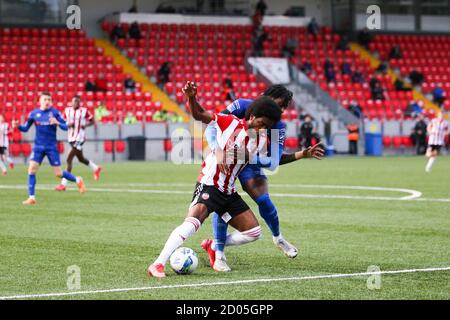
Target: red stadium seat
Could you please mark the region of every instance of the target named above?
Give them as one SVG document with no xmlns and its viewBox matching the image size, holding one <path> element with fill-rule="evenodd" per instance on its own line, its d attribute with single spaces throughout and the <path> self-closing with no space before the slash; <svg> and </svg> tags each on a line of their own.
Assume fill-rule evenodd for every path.
<svg viewBox="0 0 450 320">
<path fill-rule="evenodd" d="M 117 140 L 119 141 L 115 141 L 115 148 L 117 153 L 124 153 L 125 149 L 125 142 L 121 140 Z"/>
<path fill-rule="evenodd" d="M 109 140 L 105 141 L 104 142 L 104 149 L 105 153 L 112 153 L 113 151 L 113 142 Z"/>
<path fill-rule="evenodd" d="M 287 137 L 285 141 L 285 147 L 288 149 L 298 149 L 299 145 L 299 141 L 298 138 L 294 137 Z"/>
<path fill-rule="evenodd" d="M 62 142 L 58 142 L 58 150 L 59 154 L 63 154 L 65 149 L 64 143 Z"/>
<path fill-rule="evenodd" d="M 24 143 L 20 145 L 20 148 L 22 153 L 25 157 L 29 157 L 32 151 L 32 149 L 31 144 L 27 143 Z"/>
<path fill-rule="evenodd" d="M 22 150 L 21 145 L 16 143 L 14 143 L 10 145 L 10 149 L 9 150 L 11 154 L 13 157 L 17 157 L 21 154 Z"/>
<path fill-rule="evenodd" d="M 383 146 L 387 148 L 391 147 L 392 143 L 392 137 L 388 136 L 384 136 L 383 139 Z"/>
</svg>

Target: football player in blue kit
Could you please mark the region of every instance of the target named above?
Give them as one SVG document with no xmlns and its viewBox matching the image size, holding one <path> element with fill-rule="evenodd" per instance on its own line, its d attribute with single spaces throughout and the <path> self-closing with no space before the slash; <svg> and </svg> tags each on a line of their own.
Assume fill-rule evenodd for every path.
<svg viewBox="0 0 450 320">
<path fill-rule="evenodd" d="M 253 164 L 248 164 L 241 172 L 238 177 L 243 188 L 258 205 L 260 215 L 265 221 L 272 233 L 274 244 L 288 257 L 293 258 L 297 257 L 298 251 L 296 247 L 284 239 L 280 231 L 278 214 L 275 206 L 269 197 L 267 178 L 262 171 L 263 168 L 273 171 L 280 165 L 285 164 L 305 158 L 315 158 L 320 160 L 323 155 L 323 151 L 318 144 L 301 151 L 290 154 L 284 153 L 284 144 L 286 132 L 286 124 L 279 120 L 267 133 L 269 142 L 278 141 L 278 145 L 272 143 L 268 151 L 267 156 L 259 156 Z M 202 248 L 208 253 L 211 266 L 217 271 L 222 271 L 226 272 L 231 270 L 227 264 L 224 254 L 224 250 L 227 233 L 227 222 L 221 217 L 213 213 L 212 223 L 214 240 L 208 238 L 202 242 Z M 272 85 L 262 94 L 273 99 L 280 107 L 284 111 L 291 104 L 293 93 L 282 85 Z M 228 114 L 232 114 L 239 118 L 244 118 L 248 106 L 254 101 L 247 99 L 237 99 L 226 108 L 222 113 Z M 215 151 L 216 145 L 216 131 L 212 126 L 208 126 L 205 132 L 206 138 L 211 149 Z"/>
<path fill-rule="evenodd" d="M 29 196 L 27 200 L 23 201 L 23 205 L 32 205 L 36 204 L 35 191 L 36 179 L 36 175 L 44 158 L 47 157 L 56 177 L 60 178 L 64 178 L 77 184 L 80 194 L 86 191 L 82 177 L 76 177 L 66 171 L 62 171 L 60 157 L 58 150 L 56 133 L 58 127 L 66 132 L 68 127 L 58 110 L 52 107 L 51 95 L 47 92 L 40 93 L 39 103 L 41 107 L 31 111 L 25 124 L 17 126 L 21 132 L 27 132 L 34 123 L 36 129 L 35 138 L 35 142 L 30 159 L 28 171 L 28 192 Z M 15 121 L 14 126 L 19 125 Z"/>
</svg>

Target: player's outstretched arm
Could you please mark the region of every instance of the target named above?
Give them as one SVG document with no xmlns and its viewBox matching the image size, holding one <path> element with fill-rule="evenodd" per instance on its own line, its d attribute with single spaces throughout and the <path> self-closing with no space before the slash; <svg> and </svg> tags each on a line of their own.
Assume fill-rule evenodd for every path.
<svg viewBox="0 0 450 320">
<path fill-rule="evenodd" d="M 198 121 L 200 121 L 206 124 L 210 124 L 209 123 L 214 120 L 214 114 L 203 109 L 198 102 L 196 98 L 197 92 L 197 87 L 194 82 L 188 81 L 182 91 L 188 98 L 189 104 L 193 118 Z"/>
<path fill-rule="evenodd" d="M 296 161 L 306 158 L 314 158 L 318 160 L 321 160 L 324 155 L 324 151 L 320 147 L 320 143 L 319 143 L 312 146 L 311 146 L 306 149 L 290 154 L 283 154 L 280 161 L 280 165 L 282 165 Z"/>
<path fill-rule="evenodd" d="M 28 131 L 31 127 L 33 123 L 33 119 L 29 117 L 28 117 L 27 121 L 24 124 L 20 125 L 18 120 L 14 120 L 12 123 L 12 127 L 15 128 L 17 127 L 21 132 L 28 132 Z"/>
</svg>

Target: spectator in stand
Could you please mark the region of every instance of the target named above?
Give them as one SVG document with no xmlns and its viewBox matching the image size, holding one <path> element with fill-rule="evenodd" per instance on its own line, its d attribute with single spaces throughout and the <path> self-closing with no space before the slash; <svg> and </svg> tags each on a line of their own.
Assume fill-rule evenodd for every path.
<svg viewBox="0 0 450 320">
<path fill-rule="evenodd" d="M 413 129 L 413 131 L 412 136 L 416 146 L 416 154 L 419 155 L 424 155 L 426 151 L 427 145 L 427 124 L 424 119 L 423 113 L 419 113 L 417 116 L 417 121 Z"/>
<path fill-rule="evenodd" d="M 332 129 L 332 125 L 333 117 L 331 114 L 327 113 L 328 114 L 324 117 L 322 117 L 322 121 L 324 126 L 324 136 L 326 140 L 327 146 L 330 146 L 332 143 L 331 137 L 332 133 L 331 134 Z"/>
<path fill-rule="evenodd" d="M 358 119 L 362 117 L 363 115 L 362 109 L 359 104 L 358 104 L 356 100 L 352 100 L 348 108 L 348 112 L 349 111 L 357 117 Z"/>
<path fill-rule="evenodd" d="M 442 89 L 441 84 L 438 84 L 434 89 L 432 92 L 433 98 L 433 102 L 437 104 L 441 108 L 443 104 L 445 99 L 445 91 Z"/>
<path fill-rule="evenodd" d="M 372 36 L 367 28 L 365 28 L 359 32 L 357 36 L 357 40 L 359 44 L 360 44 L 367 49 L 369 45 L 372 40 Z"/>
<path fill-rule="evenodd" d="M 268 40 L 270 40 L 268 33 L 267 33 L 262 29 L 264 28 L 259 28 L 256 33 L 254 40 L 254 55 L 258 57 L 262 57 L 263 55 L 264 42 Z"/>
<path fill-rule="evenodd" d="M 411 88 L 407 87 L 406 88 L 404 82 L 397 78 L 394 82 L 394 86 L 396 91 L 411 91 Z"/>
<path fill-rule="evenodd" d="M 360 84 L 364 83 L 364 79 L 363 74 L 359 71 L 355 71 L 352 75 L 352 82 L 355 83 L 362 83 Z"/>
<path fill-rule="evenodd" d="M 383 100 L 385 99 L 384 92 L 383 87 L 382 89 L 380 81 L 377 78 L 373 77 L 372 77 L 369 83 L 370 89 L 371 90 L 372 100 Z"/>
<path fill-rule="evenodd" d="M 299 139 L 303 141 L 303 147 L 306 148 L 310 147 L 312 145 L 312 141 L 314 126 L 312 122 L 312 118 L 310 115 L 306 115 L 304 119 L 304 121 L 302 125 L 301 124 Z"/>
<path fill-rule="evenodd" d="M 298 44 L 297 40 L 293 38 L 289 38 L 283 48 L 282 47 L 283 56 L 289 59 L 295 56 L 295 52 L 298 46 Z"/>
<path fill-rule="evenodd" d="M 132 77 L 129 75 L 128 74 L 124 81 L 124 87 L 126 92 L 130 92 L 132 93 L 136 92 L 136 84 Z"/>
<path fill-rule="evenodd" d="M 232 101 L 236 100 L 236 95 L 234 91 L 234 88 L 233 83 L 231 79 L 227 77 L 227 78 L 224 79 L 223 84 L 223 88 L 224 100 L 227 101 Z"/>
<path fill-rule="evenodd" d="M 260 0 L 257 4 L 256 7 L 256 11 L 259 11 L 262 17 L 263 16 L 264 16 L 267 9 L 267 6 L 264 0 Z"/>
<path fill-rule="evenodd" d="M 139 25 L 137 22 L 133 22 L 130 27 L 129 32 L 129 36 L 131 39 L 140 40 L 141 38 L 141 33 Z"/>
<path fill-rule="evenodd" d="M 327 59 L 326 58 L 324 65 L 324 74 L 326 79 L 328 83 L 332 82 L 336 82 L 336 77 L 334 69 L 334 64 Z"/>
<path fill-rule="evenodd" d="M 409 75 L 409 79 L 410 79 L 412 85 L 415 86 L 419 86 L 423 83 L 425 79 L 424 80 L 424 75 L 416 70 L 412 70 Z"/>
<path fill-rule="evenodd" d="M 307 75 L 309 75 L 312 71 L 312 67 L 311 63 L 305 60 L 300 67 L 300 70 Z"/>
<path fill-rule="evenodd" d="M 320 28 L 315 18 L 316 17 L 313 17 L 307 26 L 307 32 L 312 35 L 315 36 L 317 36 L 320 30 Z"/>
<path fill-rule="evenodd" d="M 95 108 L 94 113 L 96 122 L 97 121 L 101 121 L 103 117 L 108 116 L 110 113 L 106 107 L 105 102 L 103 101 Z"/>
<path fill-rule="evenodd" d="M 138 123 L 138 121 L 136 117 L 132 112 L 128 112 L 126 116 L 123 121 L 124 124 L 134 124 Z"/>
<path fill-rule="evenodd" d="M 174 112 L 168 112 L 167 115 L 167 121 L 175 123 L 178 123 L 183 122 L 183 118 L 178 114 Z"/>
<path fill-rule="evenodd" d="M 386 63 L 384 62 L 383 62 L 377 67 L 376 72 L 378 72 L 384 74 L 387 72 L 388 67 Z"/>
<path fill-rule="evenodd" d="M 92 81 L 88 80 L 87 82 L 86 80 L 85 87 L 85 91 L 91 92 L 95 92 L 96 91 L 96 87 L 94 83 Z"/>
<path fill-rule="evenodd" d="M 389 53 L 389 60 L 392 59 L 401 59 L 402 57 L 401 50 L 399 45 L 394 45 L 391 49 Z"/>
<path fill-rule="evenodd" d="M 167 121 L 167 111 L 165 110 L 160 110 L 160 111 L 155 112 L 152 118 L 153 121 L 159 122 L 163 122 Z"/>
<path fill-rule="evenodd" d="M 347 36 L 342 36 L 338 43 L 336 47 L 336 50 L 345 51 L 349 49 L 348 43 L 348 39 Z"/>
<path fill-rule="evenodd" d="M 413 100 L 408 104 L 408 105 L 405 111 L 405 116 L 408 117 L 415 117 L 423 112 L 423 111 L 420 105 L 421 103 L 422 102 L 417 102 Z"/>
<path fill-rule="evenodd" d="M 162 64 L 157 73 L 157 80 L 160 87 L 163 88 L 166 83 L 170 81 L 170 74 L 171 72 L 170 67 L 170 63 L 167 61 Z"/>
<path fill-rule="evenodd" d="M 102 73 L 101 72 L 95 80 L 95 87 L 96 91 L 100 91 L 105 92 L 107 91 L 107 82 L 104 74 Z"/>
<path fill-rule="evenodd" d="M 262 26 L 263 16 L 259 10 L 255 10 L 255 12 L 252 17 L 252 25 L 253 27 L 252 32 L 254 36 L 255 38 L 257 33 L 261 28 L 262 30 Z"/>
<path fill-rule="evenodd" d="M 119 25 L 121 24 L 116 24 L 112 30 L 110 36 L 110 38 L 111 42 L 116 43 L 117 40 L 122 38 L 126 38 L 126 36 L 125 32 L 121 26 Z"/>
<path fill-rule="evenodd" d="M 137 5 L 137 0 L 133 0 L 133 4 L 132 5 L 128 11 L 128 13 L 136 13 L 138 12 Z"/>
<path fill-rule="evenodd" d="M 341 71 L 342 75 L 352 75 L 350 63 L 346 62 L 343 62 L 341 65 Z"/>
</svg>

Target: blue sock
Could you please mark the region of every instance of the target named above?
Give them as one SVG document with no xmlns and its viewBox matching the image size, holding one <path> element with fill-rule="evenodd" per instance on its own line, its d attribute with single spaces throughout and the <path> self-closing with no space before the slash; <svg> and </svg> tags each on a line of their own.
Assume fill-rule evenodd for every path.
<svg viewBox="0 0 450 320">
<path fill-rule="evenodd" d="M 36 175 L 34 174 L 29 174 L 28 177 L 28 190 L 29 196 L 35 196 L 35 191 L 36 179 Z"/>
<path fill-rule="evenodd" d="M 255 200 L 259 207 L 259 211 L 261 216 L 265 221 L 272 233 L 275 237 L 280 235 L 279 226 L 279 221 L 277 211 L 268 194 L 267 193 L 262 195 Z"/>
<path fill-rule="evenodd" d="M 227 235 L 227 229 L 228 225 L 218 214 L 214 212 L 212 217 L 212 221 L 213 233 L 215 245 L 215 249 L 220 251 L 224 251 L 225 244 Z"/>
<path fill-rule="evenodd" d="M 63 173 L 62 177 L 70 181 L 75 182 L 76 182 L 76 177 L 69 172 L 67 171 L 63 171 Z"/>
</svg>

